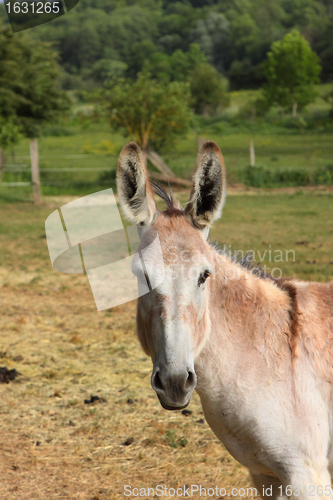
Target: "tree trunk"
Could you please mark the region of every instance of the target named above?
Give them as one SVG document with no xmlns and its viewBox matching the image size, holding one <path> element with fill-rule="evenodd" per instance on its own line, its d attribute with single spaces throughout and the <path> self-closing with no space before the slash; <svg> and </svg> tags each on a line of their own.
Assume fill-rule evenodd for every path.
<svg viewBox="0 0 333 500">
<path fill-rule="evenodd" d="M 294 102 L 292 106 L 292 117 L 295 118 L 297 117 L 297 102 Z"/>
<path fill-rule="evenodd" d="M 35 206 L 40 204 L 40 181 L 39 170 L 38 147 L 38 140 L 33 138 L 30 142 L 30 148 L 31 168 L 32 182 L 34 202 Z"/>
<path fill-rule="evenodd" d="M 150 178 L 161 181 L 166 183 L 170 182 L 171 184 L 175 184 L 180 185 L 186 187 L 192 187 L 192 181 L 191 181 L 173 176 L 169 176 L 155 172 L 149 171 L 148 169 L 148 174 L 149 178 Z"/>
<path fill-rule="evenodd" d="M 174 173 L 163 160 L 158 154 L 156 151 L 149 149 L 147 152 L 147 157 L 152 164 L 163 174 L 173 177 L 176 177 Z"/>
</svg>

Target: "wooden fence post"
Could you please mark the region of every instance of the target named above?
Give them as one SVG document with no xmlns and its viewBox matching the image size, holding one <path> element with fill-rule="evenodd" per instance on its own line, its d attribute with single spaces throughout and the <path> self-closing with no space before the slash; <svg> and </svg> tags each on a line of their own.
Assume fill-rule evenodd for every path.
<svg viewBox="0 0 333 500">
<path fill-rule="evenodd" d="M 250 166 L 253 167 L 255 166 L 255 153 L 253 140 L 251 137 L 249 145 L 250 153 Z"/>
<path fill-rule="evenodd" d="M 200 150 L 205 142 L 206 142 L 206 139 L 202 137 L 198 137 L 198 148 L 199 152 Z"/>
<path fill-rule="evenodd" d="M 40 181 L 39 170 L 38 147 L 38 140 L 33 138 L 30 142 L 30 150 L 31 166 L 32 184 L 33 190 L 34 204 L 36 205 L 40 204 Z"/>
</svg>

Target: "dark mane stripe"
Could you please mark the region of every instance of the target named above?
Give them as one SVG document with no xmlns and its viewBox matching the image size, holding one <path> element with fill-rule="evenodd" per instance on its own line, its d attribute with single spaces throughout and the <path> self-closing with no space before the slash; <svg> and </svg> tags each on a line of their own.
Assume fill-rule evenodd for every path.
<svg viewBox="0 0 333 500">
<path fill-rule="evenodd" d="M 292 354 L 296 357 L 298 356 L 297 349 L 297 339 L 300 335 L 300 328 L 299 319 L 301 314 L 299 310 L 297 296 L 297 290 L 296 286 L 292 283 L 290 278 L 279 278 L 274 280 L 278 287 L 289 295 L 291 304 L 291 308 L 289 312 L 290 320 L 290 332 L 288 332 L 289 338 L 289 343 Z"/>
</svg>

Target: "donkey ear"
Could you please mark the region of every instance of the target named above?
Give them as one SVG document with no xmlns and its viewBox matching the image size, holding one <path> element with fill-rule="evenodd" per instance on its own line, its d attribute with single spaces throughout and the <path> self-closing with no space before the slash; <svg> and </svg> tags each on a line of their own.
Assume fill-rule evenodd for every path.
<svg viewBox="0 0 333 500">
<path fill-rule="evenodd" d="M 195 225 L 201 230 L 208 229 L 214 221 L 220 218 L 225 199 L 226 189 L 226 177 L 223 157 L 219 148 L 215 142 L 206 140 L 199 152 L 197 164 L 193 177 L 193 186 L 190 198 L 185 211 L 190 214 Z"/>
<path fill-rule="evenodd" d="M 132 142 L 126 145 L 122 150 L 119 157 L 117 175 L 117 188 L 120 204 L 125 216 L 132 222 L 142 225 L 149 225 L 153 220 L 157 210 L 152 191 L 149 182 L 146 168 L 144 162 L 142 153 L 139 147 L 136 143 Z"/>
</svg>

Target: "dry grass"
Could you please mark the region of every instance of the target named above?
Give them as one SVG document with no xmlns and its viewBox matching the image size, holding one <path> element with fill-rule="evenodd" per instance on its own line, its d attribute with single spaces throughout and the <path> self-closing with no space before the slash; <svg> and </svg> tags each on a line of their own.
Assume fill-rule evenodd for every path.
<svg viewBox="0 0 333 500">
<path fill-rule="evenodd" d="M 1 498 L 34 499 L 72 498 L 83 499 L 122 499 L 124 484 L 151 487 L 161 483 L 172 486 L 197 483 L 209 486 L 247 484 L 247 472 L 232 460 L 213 436 L 206 423 L 197 423 L 203 417 L 196 397 L 191 405 L 192 415 L 186 417 L 180 413 L 167 413 L 160 406 L 150 387 L 150 362 L 141 352 L 134 335 L 135 303 L 97 314 L 85 279 L 54 275 L 42 277 L 38 283 L 30 284 L 37 277 L 29 272 L 2 290 L 3 313 L 1 324 L 1 365 L 17 369 L 22 375 L 17 383 L 1 386 Z M 97 395 L 107 400 L 93 405 L 83 404 L 92 395 Z"/>
<path fill-rule="evenodd" d="M 204 421 L 198 398 L 194 396 L 189 408 L 193 413 L 186 417 L 180 412 L 167 412 L 161 408 L 150 386 L 151 361 L 143 354 L 135 337 L 135 302 L 107 311 L 97 312 L 87 279 L 83 276 L 58 274 L 50 267 L 43 227 L 45 218 L 66 199 L 53 201 L 37 209 L 28 204 L 0 205 L 0 228 L 1 244 L 0 289 L 1 311 L 0 365 L 18 369 L 22 377 L 7 385 L 1 385 L 0 426 L 0 499 L 48 499 L 113 500 L 123 498 L 124 485 L 149 488 L 161 484 L 171 487 L 196 484 L 208 487 L 251 487 L 247 471 L 231 458 Z M 332 196 L 315 198 L 316 207 L 322 202 L 326 213 L 328 201 L 332 204 Z M 106 400 L 89 405 L 83 402 L 95 394 Z M 236 225 L 230 242 L 239 240 L 240 225 Z M 309 201 L 302 198 L 305 205 L 309 211 Z M 240 196 L 235 208 L 242 205 Z M 285 230 L 285 221 L 281 220 L 281 227 Z M 332 233 L 328 244 L 332 249 Z M 265 238 L 270 238 L 266 229 Z"/>
</svg>

